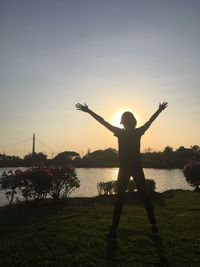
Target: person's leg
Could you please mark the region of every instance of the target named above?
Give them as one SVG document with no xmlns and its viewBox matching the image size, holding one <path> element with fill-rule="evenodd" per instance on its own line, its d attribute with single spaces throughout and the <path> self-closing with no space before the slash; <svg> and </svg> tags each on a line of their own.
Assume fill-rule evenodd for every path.
<svg viewBox="0 0 200 267">
<path fill-rule="evenodd" d="M 138 170 L 134 172 L 134 178 L 136 186 L 137 189 L 139 193 L 145 208 L 148 216 L 148 218 L 152 226 L 151 227 L 151 231 L 155 233 L 158 232 L 157 226 L 156 225 L 156 221 L 154 212 L 154 208 L 150 198 L 149 195 L 148 191 L 146 187 L 145 177 L 142 168 L 139 168 Z"/>
<path fill-rule="evenodd" d="M 114 208 L 112 224 L 109 235 L 109 237 L 116 237 L 116 233 L 119 223 L 119 222 L 123 207 L 124 198 L 130 176 L 129 172 L 121 169 L 119 169 L 118 177 L 117 182 L 117 193 L 116 200 Z"/>
</svg>

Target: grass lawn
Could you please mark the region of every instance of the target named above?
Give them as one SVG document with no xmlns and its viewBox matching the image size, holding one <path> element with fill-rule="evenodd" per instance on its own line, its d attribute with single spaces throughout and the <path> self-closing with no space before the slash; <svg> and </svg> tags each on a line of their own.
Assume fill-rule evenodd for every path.
<svg viewBox="0 0 200 267">
<path fill-rule="evenodd" d="M 113 196 L 108 196 L 92 198 L 73 198 L 56 202 L 52 200 L 48 200 L 37 202 L 22 203 L 11 207 L 4 207 L 0 208 L 0 267 L 23 266 L 39 266 L 43 267 L 48 266 L 56 267 L 67 266 L 114 266 L 149 267 L 154 266 L 195 267 L 200 266 L 200 193 L 196 192 L 178 190 L 174 190 L 152 196 L 153 200 L 160 233 L 157 237 L 152 236 L 145 211 L 136 193 L 132 197 L 127 196 L 120 224 L 117 241 L 106 241 L 105 236 L 111 222 L 112 216 L 114 199 Z"/>
</svg>

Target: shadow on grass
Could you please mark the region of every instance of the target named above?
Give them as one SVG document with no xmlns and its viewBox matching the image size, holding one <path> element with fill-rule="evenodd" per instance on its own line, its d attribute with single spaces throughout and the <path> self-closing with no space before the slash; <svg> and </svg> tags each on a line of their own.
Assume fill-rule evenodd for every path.
<svg viewBox="0 0 200 267">
<path fill-rule="evenodd" d="M 59 202 L 54 202 L 51 200 L 47 200 L 45 201 L 34 201 L 22 202 L 18 204 L 16 204 L 12 206 L 5 206 L 0 208 L 0 233 L 1 237 L 8 234 L 13 232 L 20 228 L 27 227 L 25 226 L 30 226 L 35 223 L 40 222 L 43 220 L 45 220 L 62 209 L 63 204 Z"/>
<path fill-rule="evenodd" d="M 119 263 L 119 259 L 117 259 L 117 252 L 119 247 L 119 243 L 117 239 L 115 240 L 109 240 L 108 238 L 106 245 L 107 245 L 106 250 L 107 253 L 106 256 L 105 266 L 107 266 L 111 267 L 118 266 L 118 265 L 120 262 Z"/>
<path fill-rule="evenodd" d="M 128 193 L 126 193 L 125 198 L 124 204 L 128 204 L 143 205 L 141 198 L 137 191 L 136 192 Z M 160 207 L 164 207 L 165 205 L 165 201 L 163 193 L 153 192 L 149 194 L 150 199 L 152 200 L 153 204 L 158 206 Z M 114 205 L 116 197 L 116 195 L 100 195 L 95 198 L 95 199 L 97 203 L 110 204 Z"/>
<path fill-rule="evenodd" d="M 170 265 L 166 257 L 163 245 L 162 237 L 158 235 L 153 235 L 153 238 L 152 236 L 157 252 L 159 256 L 159 262 L 158 267 L 170 267 Z"/>
</svg>

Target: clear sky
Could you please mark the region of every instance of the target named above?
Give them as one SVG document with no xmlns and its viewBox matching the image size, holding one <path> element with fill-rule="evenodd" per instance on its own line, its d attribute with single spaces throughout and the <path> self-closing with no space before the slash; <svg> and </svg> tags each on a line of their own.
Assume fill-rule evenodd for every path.
<svg viewBox="0 0 200 267">
<path fill-rule="evenodd" d="M 195 144 L 200 145 L 200 107 L 199 103 L 200 95 L 200 0 L 170 0 L 166 1 L 154 0 L 26 0 L 0 0 L 0 112 L 1 116 L 0 147 L 30 138 L 34 132 L 36 137 L 59 152 L 66 150 L 74 150 L 80 153 L 86 153 L 87 149 L 93 150 L 111 147 L 117 148 L 117 141 L 115 137 L 87 114 L 77 111 L 74 106 L 76 102 L 85 102 L 96 112 L 112 123 L 115 121 L 114 114 L 120 110 L 130 110 L 138 115 L 138 126 L 142 125 L 156 110 L 160 101 L 167 101 L 170 105 L 160 116 L 144 136 L 142 142 L 142 149 L 150 147 L 156 150 L 161 150 L 168 145 L 176 148 L 182 145 L 188 147 Z M 23 153 L 23 148 L 19 151 L 10 149 L 9 153 Z M 0 149 L 1 153 L 8 150 Z"/>
</svg>

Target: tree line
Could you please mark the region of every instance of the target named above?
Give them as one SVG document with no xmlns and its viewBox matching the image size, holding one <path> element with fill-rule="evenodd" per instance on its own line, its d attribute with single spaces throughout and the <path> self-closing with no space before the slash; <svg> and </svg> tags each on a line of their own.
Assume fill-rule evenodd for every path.
<svg viewBox="0 0 200 267">
<path fill-rule="evenodd" d="M 4 154 L 0 154 L 0 167 L 26 167 L 35 165 L 36 166 L 43 164 L 46 165 L 61 165 L 67 161 L 71 163 L 76 167 L 119 167 L 118 155 L 118 151 L 113 148 L 108 148 L 103 150 L 96 150 L 92 152 L 88 150 L 87 154 L 81 157 L 80 154 L 74 151 L 65 151 L 58 154 L 52 159 L 48 159 L 46 154 L 40 152 L 32 154 L 32 153 L 25 155 L 23 159 L 17 156 L 11 156 Z M 175 150 L 171 146 L 166 146 L 163 151 L 154 151 L 150 148 L 141 153 L 142 163 L 143 167 L 148 168 L 182 168 L 191 160 L 200 161 L 200 148 L 198 145 L 194 145 L 189 148 L 182 146 Z"/>
</svg>

